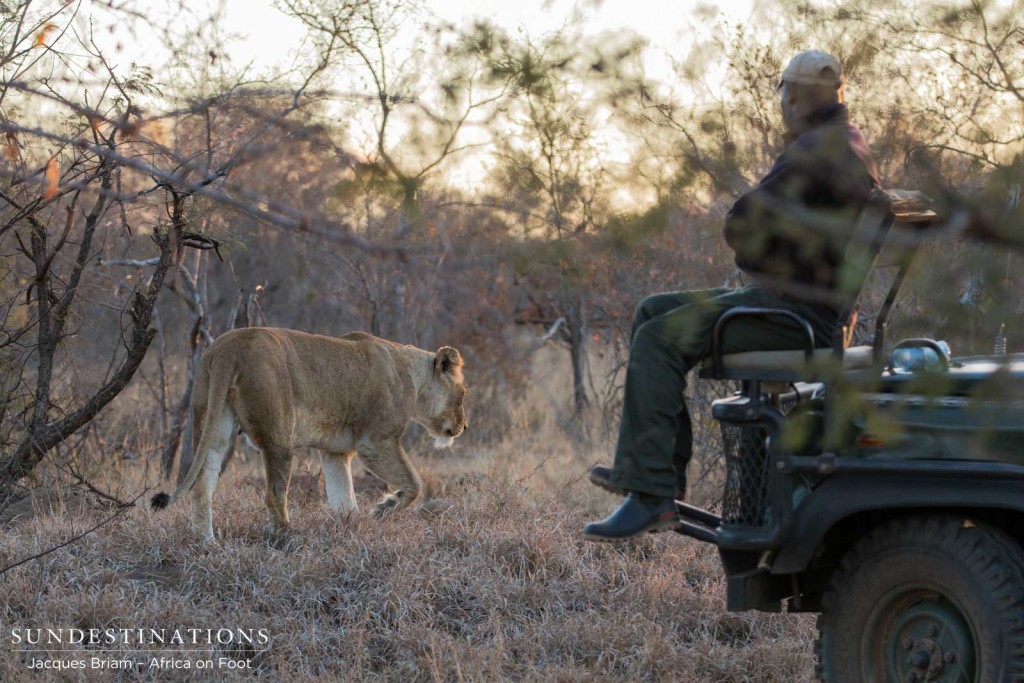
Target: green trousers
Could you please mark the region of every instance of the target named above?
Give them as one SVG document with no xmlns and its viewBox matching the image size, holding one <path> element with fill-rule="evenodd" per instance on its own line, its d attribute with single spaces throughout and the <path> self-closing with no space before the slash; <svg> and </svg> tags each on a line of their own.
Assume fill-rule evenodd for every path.
<svg viewBox="0 0 1024 683">
<path fill-rule="evenodd" d="M 686 486 L 686 467 L 692 454 L 692 431 L 690 417 L 684 401 L 685 377 L 689 370 L 711 355 L 712 331 L 717 320 L 727 310 L 741 306 L 789 309 L 805 317 L 814 329 L 816 345 L 829 347 L 837 315 L 822 308 L 786 299 L 756 284 L 736 289 L 712 289 L 656 294 L 644 299 L 636 309 L 632 329 L 620 427 L 611 479 L 612 484 L 623 489 L 664 497 L 682 496 Z M 725 353 L 761 350 L 786 350 L 803 348 L 806 333 L 791 320 L 742 318 L 729 323 L 723 341 Z"/>
</svg>

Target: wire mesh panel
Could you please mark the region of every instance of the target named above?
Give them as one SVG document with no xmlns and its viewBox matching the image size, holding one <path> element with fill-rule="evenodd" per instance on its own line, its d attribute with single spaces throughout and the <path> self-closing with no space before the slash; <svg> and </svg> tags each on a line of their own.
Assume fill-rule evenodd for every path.
<svg viewBox="0 0 1024 683">
<path fill-rule="evenodd" d="M 767 441 L 768 430 L 762 425 L 734 425 L 721 423 L 726 465 L 726 477 L 722 505 L 722 519 L 724 524 L 758 527 L 764 525 L 769 501 L 767 483 L 769 464 Z"/>
</svg>

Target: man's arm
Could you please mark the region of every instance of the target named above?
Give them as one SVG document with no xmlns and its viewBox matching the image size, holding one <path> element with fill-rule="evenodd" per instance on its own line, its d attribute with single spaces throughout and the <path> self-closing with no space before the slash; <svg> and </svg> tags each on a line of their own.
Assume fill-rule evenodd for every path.
<svg viewBox="0 0 1024 683">
<path fill-rule="evenodd" d="M 779 210 L 790 202 L 799 202 L 808 176 L 808 171 L 800 160 L 803 155 L 796 154 L 788 148 L 777 160 L 768 174 L 757 186 L 739 198 L 727 214 L 724 226 L 724 236 L 727 243 L 735 252 L 737 266 L 744 271 L 760 271 L 771 256 L 768 252 L 769 242 L 772 237 L 772 228 L 780 219 Z"/>
</svg>

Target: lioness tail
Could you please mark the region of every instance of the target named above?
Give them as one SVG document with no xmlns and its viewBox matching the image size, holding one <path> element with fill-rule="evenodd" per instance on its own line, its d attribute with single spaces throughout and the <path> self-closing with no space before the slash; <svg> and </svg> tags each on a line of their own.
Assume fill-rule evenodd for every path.
<svg viewBox="0 0 1024 683">
<path fill-rule="evenodd" d="M 213 431 L 213 427 L 220 418 L 227 405 L 227 395 L 234 377 L 234 365 L 215 361 L 204 363 L 210 356 L 204 356 L 197 374 L 196 390 L 205 379 L 207 383 L 207 404 L 200 437 L 198 442 L 187 474 L 171 495 L 161 492 L 154 495 L 150 502 L 153 509 L 162 510 L 177 500 L 192 488 L 206 463 Z M 193 425 L 194 430 L 200 425 Z M 204 364 L 206 373 L 204 377 Z"/>
</svg>

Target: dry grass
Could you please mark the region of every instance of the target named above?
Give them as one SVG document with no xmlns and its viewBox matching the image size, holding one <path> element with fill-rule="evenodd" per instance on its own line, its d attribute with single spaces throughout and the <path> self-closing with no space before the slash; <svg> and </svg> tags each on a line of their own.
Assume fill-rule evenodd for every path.
<svg viewBox="0 0 1024 683">
<path fill-rule="evenodd" d="M 266 535 L 261 476 L 255 463 L 238 463 L 225 475 L 213 503 L 217 545 L 200 544 L 188 529 L 186 501 L 160 514 L 136 507 L 81 541 L 0 577 L 0 606 L 5 642 L 0 659 L 0 681 L 39 680 L 26 667 L 29 654 L 10 644 L 9 628 L 266 628 L 270 645 L 191 655 L 248 659 L 253 668 L 243 673 L 154 670 L 65 672 L 53 680 L 219 680 L 260 676 L 272 681 L 451 680 L 521 680 L 801 681 L 811 679 L 813 623 L 807 616 L 726 613 L 720 563 L 714 549 L 673 533 L 616 546 L 585 543 L 578 538 L 582 524 L 608 512 L 618 501 L 586 483 L 584 473 L 593 460 L 606 459 L 607 443 L 597 451 L 575 448 L 555 427 L 543 401 L 535 401 L 517 417 L 521 428 L 499 445 L 481 451 L 462 443 L 454 451 L 417 458 L 435 503 L 375 521 L 362 511 L 345 520 L 330 512 L 307 466 L 297 466 L 290 503 L 293 531 L 285 544 L 272 542 Z M 0 566 L 56 545 L 110 514 L 73 498 L 49 495 L 40 508 L 7 525 L 0 548 Z M 138 491 L 140 480 L 155 481 L 150 465 L 140 459 L 123 461 L 122 472 Z M 379 492 L 365 476 L 357 489 L 365 511 Z M 147 660 L 139 646 L 126 646 L 122 656 Z"/>
<path fill-rule="evenodd" d="M 140 509 L 129 512 L 80 542 L 5 575 L 0 610 L 5 624 L 26 627 L 103 628 L 267 628 L 271 635 L 270 647 L 252 657 L 253 666 L 272 680 L 574 680 L 795 681 L 809 678 L 811 623 L 800 617 L 726 613 L 719 561 L 711 548 L 670 533 L 621 546 L 592 545 L 578 540 L 580 526 L 615 503 L 580 480 L 560 487 L 504 476 L 501 466 L 513 453 L 494 451 L 491 471 L 482 476 L 445 478 L 427 473 L 436 490 L 444 489 L 443 503 L 378 521 L 359 513 L 346 521 L 330 513 L 307 479 L 298 478 L 291 506 L 294 532 L 284 547 L 267 542 L 260 479 L 239 474 L 226 476 L 214 504 L 219 546 L 199 545 L 187 529 L 187 503 L 159 515 Z M 0 566 L 55 544 L 101 520 L 104 511 L 41 513 L 6 531 Z M 88 675 L 88 680 L 179 680 L 183 673 L 140 671 Z M 28 679 L 23 655 L 7 644 L 0 681 Z M 580 461 L 550 460 L 542 467 L 573 475 Z"/>
</svg>

